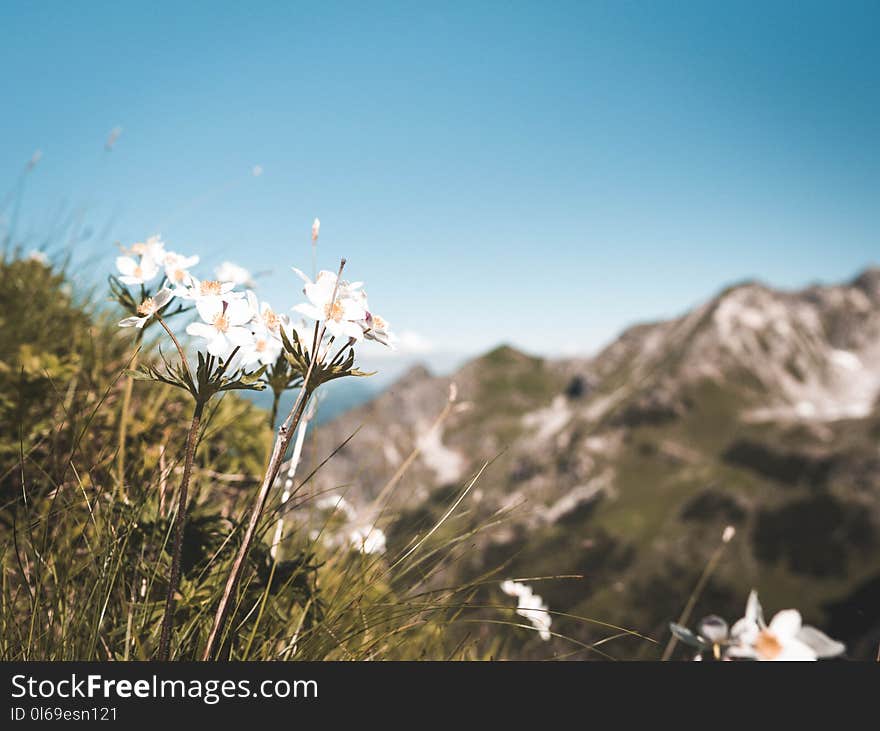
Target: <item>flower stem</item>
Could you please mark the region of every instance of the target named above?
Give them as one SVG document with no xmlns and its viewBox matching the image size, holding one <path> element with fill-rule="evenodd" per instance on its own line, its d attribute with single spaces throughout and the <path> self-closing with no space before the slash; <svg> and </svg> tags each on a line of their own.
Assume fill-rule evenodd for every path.
<svg viewBox="0 0 880 731">
<path fill-rule="evenodd" d="M 174 528 L 172 562 L 162 626 L 159 650 L 156 658 L 161 661 L 167 661 L 170 656 L 170 644 L 177 590 L 179 585 L 182 550 L 188 499 L 188 488 L 204 404 L 201 400 L 197 400 L 194 410 L 187 440 L 184 467 L 179 494 L 178 506 Z"/>
<path fill-rule="evenodd" d="M 269 423 L 270 429 L 274 430 L 277 418 L 280 400 L 282 392 L 278 390 L 273 390 L 273 402 L 271 410 Z"/>
<path fill-rule="evenodd" d="M 177 338 L 162 317 L 157 312 L 155 315 L 156 320 L 160 323 L 172 340 L 177 350 L 183 366 L 191 376 L 191 374 L 185 352 Z"/>
<path fill-rule="evenodd" d="M 302 417 L 314 389 L 311 379 L 315 369 L 320 367 L 319 358 L 319 347 L 326 332 L 326 323 L 320 326 L 316 321 L 314 340 L 308 367 L 303 377 L 303 381 L 298 398 L 283 424 L 279 427 L 265 475 L 251 513 L 250 520 L 237 555 L 226 583 L 205 648 L 202 659 L 206 661 L 213 658 L 229 613 L 232 596 L 235 592 L 244 567 L 244 563 L 253 540 L 270 491 L 279 473 L 284 456 Z M 347 260 L 343 258 L 340 263 L 336 283 L 330 301 L 335 301 L 341 275 Z"/>
<path fill-rule="evenodd" d="M 310 394 L 304 386 L 293 412 L 293 418 L 285 422 L 278 430 L 269 464 L 251 513 L 250 519 L 239 550 L 226 583 L 202 659 L 206 661 L 212 659 L 219 639 L 226 622 L 230 607 L 230 603 L 241 576 L 246 558 L 253 540 L 271 488 L 276 480 L 284 456 L 301 418 Z"/>
</svg>

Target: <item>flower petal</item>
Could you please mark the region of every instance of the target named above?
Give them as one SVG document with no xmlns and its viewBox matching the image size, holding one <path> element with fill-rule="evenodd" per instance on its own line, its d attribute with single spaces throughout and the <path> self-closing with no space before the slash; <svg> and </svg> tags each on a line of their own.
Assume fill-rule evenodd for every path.
<svg viewBox="0 0 880 731">
<path fill-rule="evenodd" d="M 254 341 L 253 336 L 249 329 L 243 327 L 233 326 L 228 329 L 225 334 L 226 338 L 235 346 L 246 346 L 251 345 Z"/>
<path fill-rule="evenodd" d="M 323 312 L 312 304 L 303 303 L 292 307 L 293 310 L 313 320 L 322 320 L 324 316 Z"/>
<path fill-rule="evenodd" d="M 215 333 L 215 335 L 208 344 L 207 349 L 210 354 L 220 358 L 225 358 L 230 351 L 229 342 L 223 333 Z"/>
<path fill-rule="evenodd" d="M 196 322 L 188 325 L 186 329 L 187 334 L 208 339 L 213 339 L 217 333 L 216 329 L 211 325 Z"/>
<path fill-rule="evenodd" d="M 774 616 L 769 625 L 769 630 L 784 644 L 789 640 L 794 639 L 802 627 L 802 619 L 800 614 L 797 610 L 791 609 L 780 611 Z"/>
<path fill-rule="evenodd" d="M 205 322 L 213 323 L 222 312 L 223 308 L 223 303 L 221 299 L 217 297 L 204 297 L 196 300 L 196 307 L 199 314 Z"/>
</svg>

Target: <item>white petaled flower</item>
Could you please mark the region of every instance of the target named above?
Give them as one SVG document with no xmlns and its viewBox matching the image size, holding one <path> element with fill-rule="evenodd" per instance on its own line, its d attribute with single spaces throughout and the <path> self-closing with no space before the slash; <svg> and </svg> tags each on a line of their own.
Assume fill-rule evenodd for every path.
<svg viewBox="0 0 880 731">
<path fill-rule="evenodd" d="M 763 611 L 754 590 L 748 598 L 745 616 L 734 624 L 730 632 L 730 646 L 726 653 L 728 657 L 769 661 L 814 661 L 821 658 L 838 656 L 846 650 L 843 644 L 833 640 L 816 628 L 803 624 L 801 615 L 797 610 L 789 609 L 778 612 L 767 625 L 764 620 Z"/>
<path fill-rule="evenodd" d="M 252 311 L 254 312 L 254 321 L 258 327 L 262 327 L 273 336 L 280 339 L 282 326 L 286 326 L 288 318 L 284 315 L 280 315 L 274 311 L 268 302 L 258 302 L 257 298 L 253 291 L 249 290 L 246 296 Z"/>
<path fill-rule="evenodd" d="M 133 258 L 128 256 L 120 256 L 116 258 L 116 265 L 121 275 L 118 279 L 125 284 L 130 285 L 140 285 L 148 283 L 154 279 L 159 273 L 159 266 L 151 256 L 141 256 L 139 260 Z"/>
<path fill-rule="evenodd" d="M 202 337 L 208 340 L 207 350 L 210 354 L 220 358 L 227 358 L 232 350 L 237 347 L 248 349 L 253 345 L 254 337 L 251 331 L 246 325 L 251 321 L 253 314 L 247 302 L 241 299 L 233 299 L 225 301 L 216 296 L 196 299 L 196 308 L 203 321 L 189 324 L 186 329 L 187 333 L 193 336 Z"/>
<path fill-rule="evenodd" d="M 198 301 L 204 299 L 214 299 L 225 300 L 239 299 L 245 295 L 239 292 L 233 292 L 235 285 L 233 282 L 227 282 L 215 280 L 199 280 L 194 277 L 192 277 L 188 286 L 177 289 L 176 294 L 184 299 Z"/>
<path fill-rule="evenodd" d="M 218 280 L 227 282 L 231 282 L 236 286 L 253 286 L 252 276 L 248 270 L 241 266 L 229 261 L 223 261 L 215 270 L 215 275 Z"/>
<path fill-rule="evenodd" d="M 163 264 L 166 277 L 170 283 L 176 287 L 188 287 L 192 285 L 194 278 L 189 270 L 193 267 L 198 264 L 200 257 L 196 256 L 187 257 L 176 252 L 165 252 L 163 259 Z"/>
<path fill-rule="evenodd" d="M 252 366 L 258 363 L 262 365 L 271 365 L 276 362 L 282 351 L 282 342 L 263 327 L 257 327 L 252 331 L 253 339 L 241 348 L 242 366 Z"/>
<path fill-rule="evenodd" d="M 316 217 L 313 222 L 311 232 L 311 237 L 313 242 L 318 240 L 320 229 L 320 220 Z"/>
<path fill-rule="evenodd" d="M 386 550 L 386 537 L 383 531 L 373 525 L 356 528 L 350 532 L 349 537 L 350 544 L 359 551 L 364 554 L 384 554 Z"/>
<path fill-rule="evenodd" d="M 373 340 L 392 349 L 395 348 L 396 337 L 391 330 L 390 324 L 379 315 L 367 311 L 365 319 L 361 324 L 364 331 L 364 338 Z"/>
<path fill-rule="evenodd" d="M 364 335 L 360 322 L 366 318 L 366 309 L 358 292 L 361 283 L 350 284 L 337 278 L 335 273 L 325 270 L 320 271 L 314 282 L 301 271 L 294 267 L 294 272 L 304 280 L 305 284 L 303 291 L 310 302 L 296 305 L 293 310 L 311 319 L 324 323 L 327 331 L 331 336 L 351 339 L 359 341 L 363 339 Z"/>
<path fill-rule="evenodd" d="M 147 322 L 173 299 L 174 294 L 170 289 L 164 288 L 154 296 L 145 298 L 137 308 L 138 316 L 134 316 L 123 319 L 117 324 L 121 327 L 135 327 L 141 329 L 145 326 Z"/>
<path fill-rule="evenodd" d="M 132 245 L 125 253 L 131 256 L 135 256 L 150 259 L 158 266 L 162 266 L 165 253 L 165 245 L 159 235 L 150 236 L 145 242 L 138 242 Z"/>
<path fill-rule="evenodd" d="M 537 631 L 542 640 L 547 641 L 551 638 L 550 628 L 552 623 L 552 619 L 549 613 L 548 608 L 540 596 L 534 593 L 531 587 L 525 584 L 511 580 L 506 580 L 501 583 L 501 589 L 507 595 L 516 597 L 518 601 L 516 613 L 530 621 Z"/>
</svg>

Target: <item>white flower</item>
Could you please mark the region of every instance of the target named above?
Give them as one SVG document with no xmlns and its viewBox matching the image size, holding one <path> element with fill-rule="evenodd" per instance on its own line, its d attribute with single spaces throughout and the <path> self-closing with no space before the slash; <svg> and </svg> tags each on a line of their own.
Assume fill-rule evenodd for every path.
<svg viewBox="0 0 880 731">
<path fill-rule="evenodd" d="M 364 337 L 377 342 L 390 348 L 394 349 L 394 344 L 397 338 L 391 331 L 390 324 L 379 315 L 367 311 L 366 316 L 361 326 L 364 331 Z"/>
<path fill-rule="evenodd" d="M 199 280 L 194 277 L 192 277 L 188 286 L 177 289 L 175 293 L 183 299 L 198 301 L 204 299 L 210 299 L 225 300 L 240 299 L 245 294 L 232 291 L 235 285 L 233 282 L 225 282 L 214 280 Z"/>
<path fill-rule="evenodd" d="M 304 293 L 310 302 L 294 306 L 294 310 L 307 317 L 324 323 L 328 333 L 335 337 L 358 340 L 363 339 L 363 330 L 359 322 L 365 319 L 366 311 L 361 297 L 356 294 L 361 283 L 350 284 L 342 280 L 338 281 L 335 273 L 322 269 L 313 283 L 301 270 L 293 269 L 305 282 Z"/>
<path fill-rule="evenodd" d="M 193 256 L 189 257 L 173 252 L 165 252 L 162 263 L 164 267 L 166 276 L 169 282 L 176 287 L 188 287 L 192 285 L 194 278 L 189 270 L 199 262 L 199 256 Z"/>
<path fill-rule="evenodd" d="M 215 275 L 218 280 L 231 282 L 235 285 L 248 286 L 253 286 L 251 274 L 247 269 L 229 261 L 225 261 L 215 269 Z"/>
<path fill-rule="evenodd" d="M 516 613 L 529 620 L 538 632 L 542 640 L 548 641 L 551 637 L 550 629 L 552 622 L 547 606 L 539 595 L 535 594 L 530 586 L 522 583 L 510 580 L 506 580 L 501 583 L 501 589 L 505 594 L 516 597 L 518 601 Z"/>
<path fill-rule="evenodd" d="M 258 363 L 262 365 L 272 365 L 276 362 L 282 351 L 282 342 L 268 331 L 263 328 L 257 328 L 252 332 L 253 340 L 241 348 L 242 366 L 252 366 Z"/>
<path fill-rule="evenodd" d="M 49 266 L 50 262 L 48 256 L 44 252 L 37 250 L 32 250 L 27 257 L 28 260 L 37 262 L 45 266 Z"/>
<path fill-rule="evenodd" d="M 133 244 L 125 253 L 131 256 L 138 256 L 144 258 L 150 259 L 158 266 L 162 266 L 165 253 L 165 245 L 159 235 L 155 235 L 148 238 L 146 241 Z"/>
<path fill-rule="evenodd" d="M 136 309 L 140 316 L 134 316 L 123 319 L 117 324 L 121 327 L 135 327 L 141 329 L 146 325 L 147 321 L 157 313 L 170 302 L 174 295 L 170 289 L 164 288 L 153 297 L 147 297 Z"/>
<path fill-rule="evenodd" d="M 358 527 L 351 531 L 349 535 L 349 539 L 351 546 L 364 554 L 384 554 L 386 550 L 386 537 L 383 531 L 377 527 L 371 526 Z"/>
<path fill-rule="evenodd" d="M 216 296 L 200 298 L 196 300 L 196 307 L 203 323 L 192 323 L 185 328 L 188 334 L 209 340 L 207 349 L 210 354 L 220 358 L 226 358 L 235 347 L 249 348 L 253 345 L 254 337 L 250 329 L 244 326 L 251 321 L 253 314 L 247 302 L 241 299 L 233 299 L 225 301 Z"/>
<path fill-rule="evenodd" d="M 748 599 L 745 616 L 735 623 L 730 633 L 731 644 L 726 653 L 729 657 L 752 659 L 764 661 L 814 661 L 822 657 L 831 657 L 844 653 L 844 645 L 831 639 L 814 627 L 803 625 L 801 615 L 797 610 L 789 609 L 778 612 L 767 625 L 764 620 L 763 612 L 755 591 L 751 591 Z"/>
<path fill-rule="evenodd" d="M 319 236 L 320 226 L 320 220 L 316 217 L 313 222 L 311 232 L 311 237 L 313 242 L 317 240 Z"/>
<path fill-rule="evenodd" d="M 146 284 L 155 278 L 159 273 L 159 266 L 151 255 L 140 256 L 139 262 L 128 256 L 119 256 L 116 260 L 116 265 L 121 275 L 118 279 L 124 283 L 130 285 Z"/>
<path fill-rule="evenodd" d="M 280 339 L 280 335 L 282 326 L 286 326 L 288 318 L 284 315 L 278 315 L 267 301 L 258 302 L 257 298 L 253 291 L 249 290 L 246 294 L 249 305 L 254 313 L 254 321 L 258 327 L 263 328 L 275 337 Z"/>
<path fill-rule="evenodd" d="M 354 521 L 357 516 L 355 509 L 343 496 L 334 494 L 327 494 L 317 499 L 315 504 L 317 509 L 321 511 L 338 511 L 343 514 L 348 521 Z"/>
</svg>

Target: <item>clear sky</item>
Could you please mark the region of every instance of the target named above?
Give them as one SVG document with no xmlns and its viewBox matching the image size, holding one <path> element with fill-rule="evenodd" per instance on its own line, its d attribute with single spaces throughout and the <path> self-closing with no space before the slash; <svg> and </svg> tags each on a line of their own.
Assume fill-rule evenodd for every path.
<svg viewBox="0 0 880 731">
<path fill-rule="evenodd" d="M 260 280 L 261 293 L 277 305 L 300 301 L 290 265 L 311 269 L 309 230 L 314 215 L 323 220 L 319 262 L 330 269 L 345 254 L 352 278 L 367 280 L 372 306 L 400 331 L 415 333 L 439 353 L 473 353 L 503 341 L 546 354 L 592 352 L 630 323 L 678 314 L 733 281 L 754 277 L 785 287 L 846 278 L 878 259 L 880 202 L 880 3 L 560 2 L 365 3 L 296 2 L 6 2 L 0 3 L 0 196 L 4 195 L 35 148 L 44 156 L 29 177 L 18 229 L 37 243 L 69 216 L 85 215 L 93 233 L 76 248 L 112 260 L 114 241 L 131 242 L 158 231 L 173 249 L 201 254 L 210 264 L 228 258 L 269 275 Z M 124 130 L 111 154 L 103 151 L 104 139 L 117 124 Z"/>
</svg>

